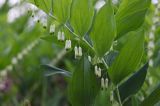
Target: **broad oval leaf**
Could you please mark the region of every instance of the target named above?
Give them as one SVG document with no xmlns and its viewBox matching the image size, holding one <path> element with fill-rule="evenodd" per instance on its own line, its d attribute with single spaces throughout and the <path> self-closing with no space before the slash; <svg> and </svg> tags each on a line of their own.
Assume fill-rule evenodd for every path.
<svg viewBox="0 0 160 106">
<path fill-rule="evenodd" d="M 75 32 L 76 33 L 80 36 L 84 36 L 88 31 L 92 23 L 93 15 L 94 15 L 93 0 L 73 0 L 71 10 L 71 17 L 70 19 L 71 25 L 73 28 Z"/>
<path fill-rule="evenodd" d="M 68 20 L 70 16 L 70 11 L 72 0 L 53 0 L 53 12 L 54 16 L 56 16 L 58 21 L 62 23 L 66 23 L 67 19 Z"/>
<path fill-rule="evenodd" d="M 87 57 L 83 57 L 75 71 L 73 73 L 73 77 L 72 75 L 71 81 L 69 85 L 69 89 L 68 91 L 69 95 L 69 99 L 72 105 L 75 106 L 92 106 L 94 102 L 96 95 L 97 95 L 100 88 L 100 85 L 94 73 L 91 69 L 91 64 L 88 60 Z"/>
<path fill-rule="evenodd" d="M 140 106 L 153 106 L 158 102 L 160 101 L 160 83 L 155 90 L 142 102 Z"/>
<path fill-rule="evenodd" d="M 148 67 L 148 63 L 146 64 L 141 68 L 134 74 L 126 81 L 123 83 L 118 87 L 120 95 L 121 101 L 124 101 L 126 98 L 131 96 L 132 95 L 136 94 L 141 88 L 145 80 L 147 72 Z"/>
<path fill-rule="evenodd" d="M 116 34 L 116 25 L 114 16 L 114 12 L 112 6 L 111 1 L 109 0 L 98 12 L 95 17 L 95 19 L 90 35 L 91 38 L 93 43 L 93 47 L 94 47 L 97 54 L 97 55 L 101 57 L 104 56 L 105 53 L 109 50 L 111 46 L 113 41 Z"/>
<path fill-rule="evenodd" d="M 118 38 L 126 34 L 127 32 L 136 30 L 137 29 L 143 24 L 145 17 L 145 15 L 151 3 L 151 0 L 123 0 L 119 8 L 117 13 L 116 14 L 117 31 L 117 38 Z"/>
<path fill-rule="evenodd" d="M 109 69 L 109 71 L 108 72 L 110 77 L 114 84 L 117 84 L 130 74 L 135 71 L 138 65 L 141 60 L 143 54 L 144 48 L 144 31 L 140 30 L 136 32 L 131 32 L 126 36 L 129 36 L 127 41 L 124 46 L 120 51 L 118 56 L 117 56 L 115 60 Z"/>
<path fill-rule="evenodd" d="M 45 71 L 45 76 L 50 76 L 54 75 L 59 74 L 69 77 L 71 77 L 72 73 L 71 75 L 71 72 L 58 68 L 53 66 L 47 65 L 41 65 L 42 68 L 45 69 L 46 73 Z"/>
</svg>

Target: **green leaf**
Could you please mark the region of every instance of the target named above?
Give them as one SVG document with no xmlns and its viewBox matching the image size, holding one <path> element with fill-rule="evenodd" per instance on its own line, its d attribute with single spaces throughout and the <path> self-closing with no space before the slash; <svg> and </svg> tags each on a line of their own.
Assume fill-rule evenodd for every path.
<svg viewBox="0 0 160 106">
<path fill-rule="evenodd" d="M 133 96 L 126 101 L 125 102 L 124 104 L 123 102 L 123 106 L 139 106 L 139 102 L 141 102 L 134 96 Z"/>
<path fill-rule="evenodd" d="M 92 28 L 91 33 L 90 35 L 93 42 L 93 45 L 98 55 L 98 56 L 102 57 L 110 48 L 114 39 L 116 32 L 116 25 L 114 16 L 114 12 L 112 6 L 111 1 L 109 0 L 99 11 L 95 17 L 95 21 L 93 25 L 93 30 Z"/>
<path fill-rule="evenodd" d="M 91 65 L 87 58 L 87 57 L 84 56 L 79 62 L 80 62 L 78 66 L 74 72 L 73 71 L 73 75 L 71 81 L 69 85 L 69 91 L 68 89 L 69 97 L 70 101 L 73 106 L 92 106 L 92 105 L 94 102 L 95 98 L 98 93 L 100 86 L 100 85 L 97 78 L 96 77 L 93 71 L 93 66 L 91 69 Z"/>
<path fill-rule="evenodd" d="M 88 31 L 92 23 L 93 16 L 94 14 L 94 10 L 92 2 L 94 1 L 91 0 L 73 0 L 72 6 L 71 9 L 71 17 L 70 19 L 71 25 L 73 28 L 75 32 L 76 33 L 80 36 L 84 36 Z"/>
<path fill-rule="evenodd" d="M 29 2 L 34 4 L 39 8 L 41 9 L 48 14 L 52 9 L 52 0 L 28 0 Z"/>
<path fill-rule="evenodd" d="M 44 70 L 45 68 L 46 73 L 45 71 L 45 76 L 50 76 L 54 75 L 59 74 L 69 77 L 71 77 L 72 74 L 70 72 L 56 67 L 47 65 L 41 65 Z"/>
<path fill-rule="evenodd" d="M 119 52 L 117 51 L 111 51 L 106 55 L 104 57 L 105 61 L 108 66 L 111 66 L 117 56 L 118 56 Z"/>
<path fill-rule="evenodd" d="M 144 48 L 144 31 L 141 30 L 136 32 L 131 32 L 126 36 L 129 36 L 127 41 L 124 46 L 120 51 L 119 54 L 109 69 L 109 71 L 108 72 L 110 77 L 114 84 L 117 84 L 130 74 L 136 70 L 137 66 L 141 60 L 143 54 Z"/>
<path fill-rule="evenodd" d="M 148 67 L 148 63 L 146 64 L 141 68 L 134 74 L 126 81 L 123 83 L 118 87 L 120 95 L 121 101 L 124 101 L 126 98 L 131 96 L 132 95 L 136 94 L 141 88 L 145 80 L 147 72 Z"/>
<path fill-rule="evenodd" d="M 121 37 L 122 36 L 130 31 L 133 31 L 137 29 L 143 24 L 145 17 L 145 15 L 151 3 L 151 0 L 123 0 L 121 4 L 117 13 L 116 14 L 117 31 L 117 38 Z"/>
<path fill-rule="evenodd" d="M 160 83 L 157 88 L 143 101 L 140 106 L 154 106 L 158 101 L 159 103 L 160 97 Z"/>
<path fill-rule="evenodd" d="M 67 19 L 68 20 L 70 16 L 70 11 L 72 0 L 53 0 L 53 12 L 54 16 L 56 16 L 59 22 L 64 23 L 66 23 Z"/>
<path fill-rule="evenodd" d="M 94 106 L 112 106 L 112 104 L 110 100 L 110 93 L 111 89 L 110 88 L 106 90 L 101 90 L 98 94 L 96 98 Z"/>
</svg>

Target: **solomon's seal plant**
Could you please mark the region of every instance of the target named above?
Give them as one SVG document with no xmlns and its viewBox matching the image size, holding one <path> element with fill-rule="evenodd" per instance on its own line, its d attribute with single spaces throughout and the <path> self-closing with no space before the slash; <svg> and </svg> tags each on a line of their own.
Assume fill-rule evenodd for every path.
<svg viewBox="0 0 160 106">
<path fill-rule="evenodd" d="M 45 12 L 44 19 L 40 21 L 42 24 L 50 34 L 42 38 L 43 39 L 49 38 L 55 41 L 60 41 L 56 43 L 62 45 L 66 50 L 72 54 L 74 59 L 78 65 L 74 71 L 67 71 L 56 67 L 52 67 L 48 65 L 43 65 L 43 68 L 53 70 L 50 75 L 61 74 L 69 78 L 68 83 L 68 99 L 72 106 L 111 106 L 116 105 L 123 106 L 134 106 L 139 105 L 146 106 L 146 100 L 141 100 L 135 96 L 141 88 L 145 80 L 147 72 L 148 66 L 148 61 L 146 54 L 146 44 L 145 27 L 144 23 L 145 21 L 145 17 L 149 9 L 152 0 L 119 0 L 112 2 L 112 0 L 29 0 L 29 2 L 35 4 L 41 11 Z M 154 31 L 154 24 L 152 30 L 149 37 L 150 39 L 149 44 L 149 48 L 148 55 L 150 60 L 152 55 L 151 49 L 153 45 L 151 40 L 154 38 L 154 34 L 152 31 Z M 32 16 L 36 18 L 36 11 L 33 11 Z M 152 66 L 151 59 L 149 65 Z M 157 99 L 151 104 L 156 103 Z M 157 9 L 155 14 L 158 14 Z M 17 56 L 20 58 L 22 56 Z"/>
</svg>

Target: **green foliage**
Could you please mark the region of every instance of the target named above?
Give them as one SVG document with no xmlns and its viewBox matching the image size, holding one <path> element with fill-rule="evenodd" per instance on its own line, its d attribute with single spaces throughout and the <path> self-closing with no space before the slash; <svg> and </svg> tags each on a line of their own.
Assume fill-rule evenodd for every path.
<svg viewBox="0 0 160 106">
<path fill-rule="evenodd" d="M 141 31 L 133 32 L 128 33 L 129 39 L 128 37 L 127 41 L 123 47 L 120 51 L 119 55 L 118 55 L 113 63 L 110 68 L 108 72 L 111 79 L 114 83 L 115 84 L 117 84 L 130 74 L 135 71 L 135 70 L 139 64 L 141 60 L 143 54 L 144 48 L 144 31 L 140 30 Z"/>
<path fill-rule="evenodd" d="M 57 17 L 58 21 L 62 23 L 67 23 L 65 22 L 69 19 L 70 15 L 71 1 L 73 0 L 53 0 L 53 15 Z"/>
<path fill-rule="evenodd" d="M 141 88 L 145 80 L 147 72 L 148 67 L 148 63 L 146 64 L 134 74 L 126 81 L 119 86 L 118 88 L 120 93 L 121 101 L 123 101 L 127 98 L 130 97 L 138 92 Z"/>
<path fill-rule="evenodd" d="M 71 73 L 65 70 L 59 69 L 61 68 L 53 67 L 52 67 L 48 65 L 42 65 L 42 68 L 46 69 L 45 70 L 45 74 L 46 76 L 50 76 L 58 74 L 61 74 L 68 77 L 71 77 Z"/>
<path fill-rule="evenodd" d="M 82 37 L 88 32 L 90 27 L 92 23 L 94 13 L 93 2 L 92 0 L 73 0 L 71 10 L 71 17 L 70 21 L 72 26 L 74 30 L 78 35 Z"/>
<path fill-rule="evenodd" d="M 95 19 L 91 32 L 90 37 L 91 35 L 91 39 L 93 43 L 93 47 L 94 47 L 96 52 L 98 56 L 103 57 L 106 52 L 110 49 L 113 41 L 116 34 L 116 25 L 114 16 L 114 12 L 112 6 L 111 1 L 110 1 L 106 3 L 105 6 L 102 7 L 98 12 L 95 17 Z"/>
<path fill-rule="evenodd" d="M 152 106 L 156 104 L 158 101 L 159 103 L 160 97 L 160 85 L 158 85 L 152 93 L 141 103 L 141 106 Z"/>
<path fill-rule="evenodd" d="M 145 15 L 150 5 L 151 1 L 152 0 L 131 0 L 133 1 L 127 0 L 123 0 L 122 3 L 121 3 L 117 13 L 116 14 L 117 31 L 117 38 L 118 38 L 124 35 L 130 31 L 133 31 L 137 29 L 143 24 L 145 17 Z"/>
<path fill-rule="evenodd" d="M 46 12 L 47 13 L 49 13 L 52 9 L 52 0 L 28 0 L 29 2 L 34 4 L 39 8 Z"/>
<path fill-rule="evenodd" d="M 71 82 L 69 84 L 69 96 L 70 102 L 71 102 L 73 106 L 92 106 L 94 102 L 95 98 L 99 91 L 100 87 L 100 86 L 99 82 L 98 82 L 96 77 L 93 72 L 91 64 L 85 56 L 80 60 L 82 61 L 78 62 L 79 66 L 77 67 L 73 73 L 73 75 L 71 79 Z"/>
</svg>

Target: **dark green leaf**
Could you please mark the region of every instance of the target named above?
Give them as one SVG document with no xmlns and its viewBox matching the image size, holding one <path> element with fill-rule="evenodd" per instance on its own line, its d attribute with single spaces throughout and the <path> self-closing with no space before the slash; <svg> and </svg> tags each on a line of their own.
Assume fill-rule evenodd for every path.
<svg viewBox="0 0 160 106">
<path fill-rule="evenodd" d="M 100 86 L 94 73 L 91 68 L 91 65 L 87 58 L 88 57 L 84 57 L 78 62 L 80 62 L 78 66 L 74 72 L 70 83 L 69 86 L 69 97 L 70 101 L 73 106 L 92 106 L 92 105 L 94 102 L 96 96 L 99 90 Z"/>
<path fill-rule="evenodd" d="M 42 68 L 44 68 L 46 72 L 45 71 L 45 76 L 50 76 L 58 74 L 61 74 L 68 77 L 71 77 L 71 73 L 68 71 L 55 67 L 47 65 L 42 65 L 41 64 Z"/>
<path fill-rule="evenodd" d="M 93 42 L 93 47 L 95 48 L 96 52 L 100 57 L 104 56 L 104 55 L 110 48 L 114 39 L 116 32 L 116 25 L 114 16 L 114 12 L 112 6 L 111 1 L 109 0 L 98 12 L 95 17 L 95 21 L 92 28 L 91 33 L 90 35 Z"/>
<path fill-rule="evenodd" d="M 144 31 L 140 30 L 141 31 L 133 32 L 128 33 L 129 36 L 127 41 L 124 46 L 120 51 L 119 54 L 109 69 L 109 71 L 108 72 L 110 77 L 113 82 L 113 83 L 117 84 L 130 74 L 135 71 L 138 65 L 141 60 L 143 54 L 144 48 Z"/>
<path fill-rule="evenodd" d="M 160 101 L 160 83 L 157 88 L 143 101 L 140 106 L 153 106 L 158 102 Z"/>
<path fill-rule="evenodd" d="M 106 55 L 104 57 L 106 64 L 108 64 L 108 66 L 111 66 L 117 56 L 118 56 L 119 52 L 117 51 L 111 51 Z"/>
<path fill-rule="evenodd" d="M 121 4 L 117 13 L 116 14 L 117 31 L 117 38 L 118 38 L 129 32 L 129 31 L 133 31 L 137 29 L 143 24 L 145 17 L 145 15 L 150 5 L 151 1 L 152 0 L 123 0 Z"/>
<path fill-rule="evenodd" d="M 124 101 L 126 98 L 131 96 L 132 95 L 136 94 L 141 88 L 145 80 L 147 72 L 148 67 L 148 63 L 146 64 L 141 68 L 134 74 L 126 81 L 123 83 L 118 87 L 121 99 L 121 101 Z"/>
</svg>

